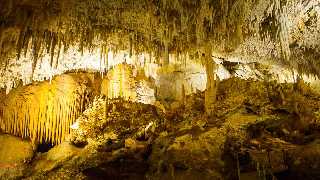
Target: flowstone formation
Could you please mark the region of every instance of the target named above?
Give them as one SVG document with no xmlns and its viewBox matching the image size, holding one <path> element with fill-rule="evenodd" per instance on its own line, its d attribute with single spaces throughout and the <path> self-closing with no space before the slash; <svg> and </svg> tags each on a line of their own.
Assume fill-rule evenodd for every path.
<svg viewBox="0 0 320 180">
<path fill-rule="evenodd" d="M 2 96 L 0 106 L 0 127 L 3 132 L 8 133 L 25 138 L 30 138 L 34 145 L 45 142 L 48 143 L 57 144 L 63 141 L 70 131 L 70 127 L 85 109 L 92 99 L 99 91 L 98 89 L 94 89 L 94 74 L 78 73 L 72 73 L 55 77 L 51 82 L 47 81 L 26 86 L 21 86 L 13 90 L 7 95 Z"/>
<path fill-rule="evenodd" d="M 154 106 L 140 103 L 135 103 L 130 101 L 126 101 L 121 98 L 117 99 L 109 99 L 97 98 L 94 102 L 89 109 L 86 110 L 80 118 L 79 118 L 74 126 L 71 136 L 71 141 L 75 144 L 86 144 L 90 142 L 103 137 L 105 133 L 109 134 L 113 134 L 120 138 L 125 138 L 127 133 L 133 135 L 132 138 L 144 140 L 148 139 L 151 134 L 155 133 L 155 127 L 159 126 L 164 123 L 164 115 L 162 111 L 158 109 Z"/>
<path fill-rule="evenodd" d="M 169 105 L 157 106 L 127 101 L 121 98 L 115 99 L 109 99 L 101 96 L 95 98 L 93 102 L 84 112 L 71 127 L 72 130 L 66 141 L 45 153 L 39 153 L 27 164 L 15 175 L 29 179 L 55 178 L 74 179 L 97 179 L 101 178 L 122 179 L 247 179 L 278 179 L 294 177 L 305 177 L 309 179 L 320 177 L 317 159 L 320 134 L 319 123 L 319 110 L 320 95 L 312 90 L 309 85 L 300 80 L 293 84 L 283 84 L 231 78 L 227 80 L 221 81 L 217 89 L 217 100 L 214 106 L 214 113 L 210 115 L 205 113 L 205 92 L 200 92 L 186 96 L 185 103 L 178 106 Z"/>
</svg>

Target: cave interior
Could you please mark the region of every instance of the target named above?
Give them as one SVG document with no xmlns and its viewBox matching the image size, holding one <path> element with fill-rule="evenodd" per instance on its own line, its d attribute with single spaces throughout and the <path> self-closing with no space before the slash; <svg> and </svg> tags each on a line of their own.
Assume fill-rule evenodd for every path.
<svg viewBox="0 0 320 180">
<path fill-rule="evenodd" d="M 200 179 L 255 180 L 320 179 L 320 0 L 0 0 L 0 179 L 143 179 L 152 180 L 173 179 L 196 180 Z"/>
</svg>

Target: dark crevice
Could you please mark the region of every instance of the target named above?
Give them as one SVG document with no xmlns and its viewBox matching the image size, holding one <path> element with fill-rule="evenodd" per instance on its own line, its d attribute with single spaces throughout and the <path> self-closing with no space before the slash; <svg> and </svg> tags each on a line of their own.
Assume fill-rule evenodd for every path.
<svg viewBox="0 0 320 180">
<path fill-rule="evenodd" d="M 50 143 L 41 143 L 43 144 L 39 144 L 37 147 L 37 152 L 39 152 L 43 153 L 47 152 L 55 146 Z"/>
</svg>

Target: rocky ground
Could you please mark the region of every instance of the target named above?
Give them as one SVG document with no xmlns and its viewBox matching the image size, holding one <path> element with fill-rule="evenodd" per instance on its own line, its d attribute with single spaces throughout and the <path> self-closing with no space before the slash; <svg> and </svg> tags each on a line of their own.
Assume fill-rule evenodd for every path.
<svg viewBox="0 0 320 180">
<path fill-rule="evenodd" d="M 185 102 L 156 102 L 155 106 L 125 101 L 121 99 L 107 100 L 103 97 L 97 97 L 92 104 L 83 114 L 72 127 L 72 133 L 65 142 L 54 147 L 47 152 L 42 152 L 33 153 L 29 143 L 7 135 L 1 135 L 0 162 L 0 175 L 2 179 L 147 179 L 302 179 L 320 179 L 320 95 L 312 91 L 307 84 L 301 81 L 295 84 L 279 84 L 275 82 L 261 82 L 233 78 L 220 82 L 214 116 L 206 116 L 204 112 L 204 92 L 199 92 L 186 97 Z M 12 155 L 17 153 L 9 149 L 19 149 L 19 155 Z M 17 139 L 8 141 L 8 138 Z"/>
</svg>

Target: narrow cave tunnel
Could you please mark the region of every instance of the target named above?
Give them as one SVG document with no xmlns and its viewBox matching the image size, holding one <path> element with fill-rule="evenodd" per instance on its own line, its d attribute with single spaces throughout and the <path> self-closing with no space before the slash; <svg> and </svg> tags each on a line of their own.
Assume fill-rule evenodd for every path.
<svg viewBox="0 0 320 180">
<path fill-rule="evenodd" d="M 320 1 L 314 0 L 93 0 L 0 0 L 0 179 L 146 179 L 150 180 L 175 179 L 196 180 L 200 179 L 253 180 L 320 179 Z"/>
</svg>

